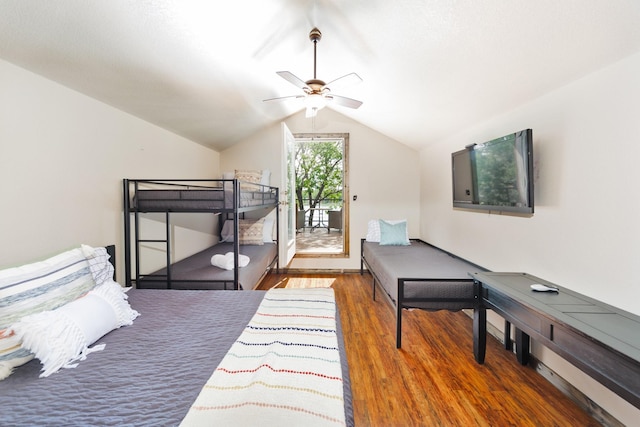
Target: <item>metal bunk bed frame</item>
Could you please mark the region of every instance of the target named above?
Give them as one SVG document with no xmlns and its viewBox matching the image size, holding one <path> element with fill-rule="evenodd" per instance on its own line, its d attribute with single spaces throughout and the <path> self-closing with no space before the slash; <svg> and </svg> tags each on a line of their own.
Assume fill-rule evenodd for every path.
<svg viewBox="0 0 640 427">
<path fill-rule="evenodd" d="M 145 277 L 153 276 L 149 274 L 145 275 L 140 273 L 140 243 L 164 243 L 166 255 L 166 276 L 167 288 L 171 289 L 173 281 L 171 274 L 172 263 L 170 230 L 171 226 L 170 213 L 204 213 L 223 214 L 225 219 L 234 219 L 234 269 L 233 290 L 239 290 L 239 273 L 238 256 L 240 249 L 238 228 L 239 220 L 245 212 L 276 209 L 276 247 L 279 248 L 279 189 L 275 187 L 260 186 L 276 194 L 266 204 L 241 206 L 239 200 L 241 180 L 231 179 L 123 179 L 124 247 L 125 277 L 125 286 L 130 287 Z M 190 207 L 138 208 L 132 199 L 138 194 L 141 185 L 156 185 L 167 187 L 173 186 L 187 191 L 193 189 L 219 191 L 223 207 L 210 207 L 194 208 Z M 140 213 L 165 213 L 165 239 L 141 239 L 140 234 Z M 227 183 L 232 184 L 232 206 L 226 206 L 224 191 L 228 191 Z M 131 269 L 132 255 L 135 255 L 135 278 L 133 278 Z M 189 202 L 206 202 L 210 199 L 190 198 Z M 279 258 L 276 251 L 276 256 L 270 267 L 275 263 L 277 269 L 279 269 Z M 133 228 L 135 244 L 132 249 L 131 234 Z M 204 185 L 207 183 L 215 183 L 215 186 Z M 133 213 L 133 226 L 131 217 Z M 223 281 L 225 285 L 225 290 L 227 281 Z"/>
</svg>

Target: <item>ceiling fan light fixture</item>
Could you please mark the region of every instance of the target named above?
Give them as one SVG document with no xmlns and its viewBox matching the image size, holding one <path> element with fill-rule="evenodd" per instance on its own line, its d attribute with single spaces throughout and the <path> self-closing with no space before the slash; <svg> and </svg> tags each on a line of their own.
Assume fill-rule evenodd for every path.
<svg viewBox="0 0 640 427">
<path fill-rule="evenodd" d="M 316 56 L 317 42 L 321 39 L 322 35 L 320 31 L 314 27 L 309 34 L 309 39 L 314 43 L 313 79 L 304 81 L 288 71 L 277 71 L 278 75 L 303 91 L 303 94 L 283 97 L 265 99 L 264 101 L 276 101 L 294 98 L 304 98 L 304 104 L 306 108 L 306 117 L 315 117 L 318 111 L 325 107 L 329 101 L 339 105 L 354 109 L 359 108 L 362 102 L 342 96 L 332 95 L 328 84 L 316 77 Z M 358 82 L 362 80 L 356 73 L 350 73 L 330 82 L 332 85 L 337 82 Z"/>
<path fill-rule="evenodd" d="M 327 103 L 327 99 L 323 95 L 319 94 L 309 94 L 305 99 L 305 105 L 307 109 L 312 109 L 319 110 L 325 107 Z"/>
<path fill-rule="evenodd" d="M 305 118 L 312 118 L 316 116 L 319 110 L 325 107 L 328 101 L 329 100 L 320 94 L 308 94 L 304 100 L 306 109 Z"/>
</svg>

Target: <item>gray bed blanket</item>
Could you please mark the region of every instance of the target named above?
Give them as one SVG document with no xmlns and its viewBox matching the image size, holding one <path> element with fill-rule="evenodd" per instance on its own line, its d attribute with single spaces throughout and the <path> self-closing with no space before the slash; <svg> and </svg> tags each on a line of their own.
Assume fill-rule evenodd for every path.
<svg viewBox="0 0 640 427">
<path fill-rule="evenodd" d="M 252 317 L 264 296 L 264 291 L 239 292 L 235 291 L 207 291 L 132 289 L 129 293 L 129 301 L 132 307 L 141 313 L 132 325 L 112 331 L 96 343 L 106 343 L 106 349 L 91 354 L 74 369 L 65 369 L 47 378 L 38 378 L 41 366 L 38 359 L 18 368 L 14 374 L 0 383 L 0 426 L 174 426 L 179 424 L 218 364 Z M 339 320 L 338 331 L 344 380 L 347 424 L 354 425 L 350 384 Z"/>
</svg>

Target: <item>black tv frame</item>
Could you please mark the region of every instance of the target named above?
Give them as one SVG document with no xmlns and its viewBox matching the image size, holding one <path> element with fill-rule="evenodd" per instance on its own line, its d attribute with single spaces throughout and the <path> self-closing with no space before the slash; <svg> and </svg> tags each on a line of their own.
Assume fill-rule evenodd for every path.
<svg viewBox="0 0 640 427">
<path fill-rule="evenodd" d="M 525 214 L 532 215 L 534 212 L 534 181 L 532 129 L 525 129 L 520 131 L 505 135 L 499 138 L 495 138 L 482 144 L 469 144 L 465 149 L 454 152 L 451 156 L 452 174 L 452 185 L 453 207 L 457 208 L 482 211 L 487 212 Z M 526 194 L 527 206 L 518 206 L 498 205 L 480 204 L 475 198 L 477 191 L 477 183 L 473 178 L 473 174 L 471 170 L 468 179 L 472 180 L 471 184 L 472 190 L 466 190 L 465 193 L 466 198 L 456 197 L 457 179 L 461 179 L 460 170 L 456 175 L 456 161 L 466 155 L 470 156 L 475 148 L 482 145 L 493 143 L 499 140 L 504 140 L 511 137 L 520 138 L 525 138 L 526 170 L 527 181 Z"/>
</svg>

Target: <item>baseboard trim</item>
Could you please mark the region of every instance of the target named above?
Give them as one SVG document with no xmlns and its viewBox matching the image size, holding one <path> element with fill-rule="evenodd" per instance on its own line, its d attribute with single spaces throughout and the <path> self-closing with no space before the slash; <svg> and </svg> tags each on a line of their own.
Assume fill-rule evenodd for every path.
<svg viewBox="0 0 640 427">
<path fill-rule="evenodd" d="M 319 269 L 297 268 L 280 268 L 278 273 L 274 272 L 272 273 L 279 274 L 320 274 L 324 275 L 341 274 L 351 274 L 360 273 L 360 269 Z"/>
</svg>

